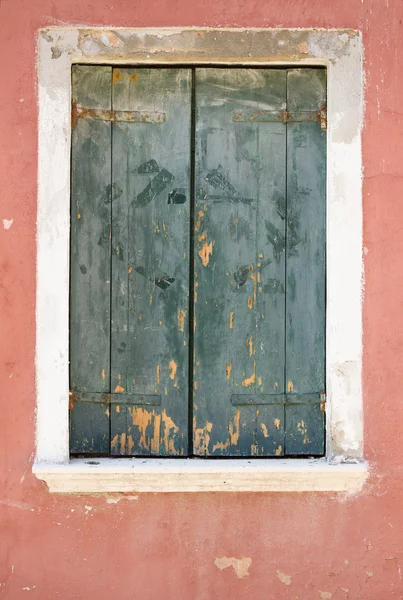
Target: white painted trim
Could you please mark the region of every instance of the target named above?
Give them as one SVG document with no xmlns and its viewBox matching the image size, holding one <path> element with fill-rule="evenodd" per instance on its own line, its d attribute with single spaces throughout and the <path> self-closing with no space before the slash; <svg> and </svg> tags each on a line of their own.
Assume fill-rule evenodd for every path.
<svg viewBox="0 0 403 600">
<path fill-rule="evenodd" d="M 70 110 L 71 64 L 79 62 L 117 64 L 209 63 L 263 65 L 326 65 L 328 70 L 327 234 L 327 467 L 318 468 L 324 463 L 280 461 L 240 461 L 244 480 L 248 469 L 263 479 L 270 473 L 270 481 L 282 480 L 283 466 L 297 478 L 299 472 L 311 482 L 321 478 L 329 482 L 330 473 L 334 473 L 334 488 L 328 482 L 323 489 L 340 489 L 340 473 L 363 469 L 364 467 L 343 466 L 347 471 L 329 464 L 363 459 L 363 430 L 361 368 L 362 354 L 362 241 L 361 132 L 363 109 L 362 35 L 352 30 L 204 29 L 85 29 L 56 27 L 40 31 L 38 37 L 38 79 L 39 147 L 37 243 L 37 334 L 36 361 L 37 405 L 36 466 L 34 470 L 40 476 L 52 471 L 55 483 L 66 476 L 65 489 L 77 463 L 69 460 L 68 427 L 68 343 L 70 157 Z M 82 479 L 90 490 L 97 486 L 89 480 L 109 480 L 114 472 L 100 468 L 90 470 Z M 214 461 L 216 480 L 221 481 L 218 469 L 225 475 L 224 461 Z M 148 462 L 150 473 L 159 465 L 168 470 L 169 461 Z M 123 488 L 127 472 L 115 481 Z M 48 475 L 47 480 L 52 489 L 56 488 Z M 266 480 L 265 489 L 273 485 Z M 315 482 L 314 489 L 320 489 L 320 484 Z"/>
<path fill-rule="evenodd" d="M 324 459 L 302 460 L 295 459 L 273 460 L 268 459 L 252 460 L 165 459 L 73 459 L 66 465 L 34 465 L 34 472 L 39 479 L 46 481 L 50 492 L 75 493 L 148 492 L 206 492 L 219 491 L 267 492 L 280 491 L 284 492 L 331 491 L 354 493 L 360 491 L 365 481 L 367 473 L 366 464 L 356 464 L 330 465 Z"/>
</svg>

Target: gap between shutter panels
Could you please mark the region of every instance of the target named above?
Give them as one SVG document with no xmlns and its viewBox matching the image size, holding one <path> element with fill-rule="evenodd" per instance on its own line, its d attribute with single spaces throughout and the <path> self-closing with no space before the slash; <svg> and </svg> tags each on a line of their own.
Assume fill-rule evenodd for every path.
<svg viewBox="0 0 403 600">
<path fill-rule="evenodd" d="M 80 384 L 80 370 L 71 368 L 71 451 L 75 454 L 109 454 L 109 441 L 114 455 L 187 455 L 187 424 L 193 415 L 194 454 L 205 456 L 248 456 L 319 455 L 324 453 L 324 228 L 325 203 L 324 164 L 325 71 L 321 69 L 196 69 L 196 96 L 189 97 L 191 69 L 140 69 L 78 66 L 72 77 L 87 82 L 81 94 L 73 92 L 73 177 L 82 164 L 80 150 L 88 135 L 96 144 L 89 155 L 95 171 L 104 140 L 94 125 L 110 129 L 109 137 L 114 139 L 109 182 L 104 188 L 108 202 L 99 203 L 105 221 L 113 222 L 108 246 L 112 285 L 111 387 L 105 391 L 106 370 L 101 370 L 102 385 L 94 388 L 90 368 Z M 187 412 L 186 367 L 178 387 L 178 362 L 165 353 L 165 373 L 162 360 L 152 363 L 161 337 L 150 341 L 149 332 L 153 328 L 172 337 L 172 330 L 159 330 L 167 314 L 169 323 L 176 322 L 185 350 L 188 342 L 189 289 L 184 284 L 183 270 L 179 272 L 183 303 L 179 307 L 176 293 L 175 260 L 170 262 L 171 272 L 161 264 L 171 247 L 166 219 L 171 208 L 176 208 L 174 228 L 181 214 L 180 233 L 173 240 L 183 242 L 183 258 L 189 274 L 189 232 L 186 225 L 194 219 L 194 295 L 195 299 L 194 372 L 189 372 L 189 381 L 194 380 L 192 411 Z M 162 129 L 170 126 L 169 113 L 176 112 L 185 92 L 174 97 L 178 77 L 186 91 L 189 126 L 193 101 L 198 116 L 184 137 L 183 112 L 179 116 L 182 165 L 186 163 L 182 148 L 187 145 L 187 175 L 168 164 L 176 149 Z M 86 275 L 82 237 L 78 236 L 85 190 L 80 189 L 72 186 L 72 296 L 77 285 L 73 273 Z M 299 317 L 311 327 L 319 313 L 319 323 L 307 352 L 308 377 L 299 383 L 298 361 L 304 358 L 304 331 L 295 326 Z M 71 354 L 82 342 L 84 317 L 90 310 L 90 300 L 84 295 L 84 312 L 71 321 Z M 319 266 L 308 274 L 304 292 L 310 302 L 310 314 L 295 293 L 296 281 L 306 260 Z M 298 184 L 296 169 L 312 149 L 316 149 L 314 165 L 304 166 L 305 185 Z M 270 394 L 266 386 L 264 367 L 276 370 L 284 372 Z M 161 377 L 174 388 L 175 420 L 166 406 L 167 387 L 161 387 Z M 314 194 L 316 204 L 305 218 L 304 232 L 298 206 Z M 165 89 L 175 98 L 168 109 L 155 101 L 155 90 Z M 96 95 L 103 89 L 108 75 L 113 102 L 102 103 Z M 236 153 L 232 159 L 220 150 L 220 128 L 234 143 L 225 143 L 223 148 Z M 280 337 L 284 351 L 291 354 L 288 380 L 285 358 L 278 360 Z M 256 224 L 255 245 L 239 238 Z M 192 168 L 195 182 L 195 215 L 190 213 Z M 130 372 L 133 359 L 139 368 L 140 387 Z M 190 134 L 196 138 L 196 159 L 188 165 L 192 148 Z M 225 282 L 218 299 L 209 292 L 217 289 L 217 278 Z M 271 203 L 253 203 L 267 192 L 271 190 Z M 166 150 L 152 157 L 146 144 Z M 267 166 L 275 164 L 278 172 L 276 183 Z M 311 355 L 319 359 L 316 371 L 309 363 Z M 264 240 L 264 253 L 256 247 L 257 238 Z M 97 244 L 109 235 L 105 224 Z M 136 329 L 129 320 L 136 309 Z M 268 324 L 267 314 L 280 316 Z M 97 247 L 91 259 L 101 260 Z M 259 89 L 259 79 L 271 85 Z M 157 290 L 157 314 L 152 310 Z M 296 118 L 289 133 L 289 116 Z M 286 302 L 285 288 L 290 288 L 290 299 Z M 102 204 L 110 204 L 108 218 Z M 73 242 L 77 235 L 78 256 Z M 139 329 L 145 332 L 139 344 Z M 172 138 L 179 140 L 174 126 Z M 257 87 L 251 102 L 250 91 Z M 285 419 L 290 426 L 284 431 Z"/>
</svg>

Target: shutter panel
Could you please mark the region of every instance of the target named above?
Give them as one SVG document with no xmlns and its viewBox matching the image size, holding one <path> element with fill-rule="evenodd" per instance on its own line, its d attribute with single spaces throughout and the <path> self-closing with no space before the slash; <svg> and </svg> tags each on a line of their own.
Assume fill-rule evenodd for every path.
<svg viewBox="0 0 403 600">
<path fill-rule="evenodd" d="M 71 204 L 71 295 L 70 318 L 70 386 L 71 392 L 70 413 L 70 447 L 72 453 L 90 453 L 100 454 L 109 452 L 109 409 L 104 393 L 109 392 L 110 380 L 110 229 L 111 207 L 111 122 L 76 117 L 80 106 L 95 110 L 109 110 L 111 106 L 111 67 L 73 66 L 72 173 Z"/>
<path fill-rule="evenodd" d="M 286 260 L 287 282 L 286 307 L 286 377 L 287 391 L 290 395 L 286 408 L 286 454 L 324 454 L 324 414 L 321 410 L 320 392 L 325 392 L 325 262 L 326 180 L 325 176 L 326 154 L 326 133 L 319 122 L 287 122 L 287 255 Z M 319 111 L 326 106 L 326 71 L 322 69 L 294 69 L 287 72 L 287 110 L 293 114 Z M 299 401 L 295 404 L 291 404 L 295 398 L 295 393 Z"/>
<path fill-rule="evenodd" d="M 194 453 L 200 455 L 252 456 L 284 454 L 284 404 L 275 402 L 284 391 L 285 239 L 286 156 L 286 129 L 282 121 L 286 103 L 286 71 L 258 69 L 196 69 L 196 135 L 195 278 Z M 262 404 L 262 394 L 277 393 L 271 404 Z"/>
<path fill-rule="evenodd" d="M 196 249 L 195 276 L 194 453 L 202 455 L 256 456 L 322 454 L 324 450 L 324 419 L 320 403 L 324 389 L 325 294 L 325 133 L 321 128 L 321 110 L 326 105 L 325 71 L 320 69 L 267 70 L 259 69 L 196 69 L 196 212 L 195 239 Z"/>
<path fill-rule="evenodd" d="M 111 388 L 112 394 L 111 415 L 111 454 L 116 455 L 182 455 L 188 452 L 188 326 L 190 194 L 189 185 L 191 98 L 191 71 L 187 69 L 147 69 L 113 68 L 113 108 L 116 114 L 112 136 L 112 190 L 115 196 L 112 202 L 112 303 Z"/>
</svg>

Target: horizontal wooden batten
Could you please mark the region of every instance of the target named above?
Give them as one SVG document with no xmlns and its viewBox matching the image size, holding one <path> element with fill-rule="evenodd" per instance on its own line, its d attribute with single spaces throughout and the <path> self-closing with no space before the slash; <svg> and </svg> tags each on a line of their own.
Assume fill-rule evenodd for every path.
<svg viewBox="0 0 403 600">
<path fill-rule="evenodd" d="M 84 107 L 78 104 L 73 104 L 72 111 L 72 122 L 74 127 L 77 118 L 92 120 L 99 120 L 109 122 L 125 122 L 140 123 L 161 124 L 166 122 L 166 115 L 164 112 L 148 111 L 134 111 L 112 110 L 90 108 Z"/>
<path fill-rule="evenodd" d="M 235 406 L 250 405 L 290 404 L 320 404 L 324 411 L 326 397 L 325 393 L 313 393 L 311 394 L 307 393 L 305 394 L 233 394 L 231 397 L 231 404 Z"/>
<path fill-rule="evenodd" d="M 321 110 L 313 111 L 297 111 L 293 112 L 287 111 L 247 110 L 235 110 L 232 114 L 232 122 L 281 122 L 285 123 L 290 122 L 320 122 L 322 130 L 327 128 L 327 122 L 326 109 L 324 106 Z"/>
<path fill-rule="evenodd" d="M 115 404 L 127 404 L 136 406 L 141 405 L 148 405 L 161 406 L 161 395 L 136 394 L 114 393 L 110 394 L 102 393 L 80 392 L 72 391 L 70 393 L 70 408 L 73 408 L 76 402 L 98 403 Z"/>
</svg>

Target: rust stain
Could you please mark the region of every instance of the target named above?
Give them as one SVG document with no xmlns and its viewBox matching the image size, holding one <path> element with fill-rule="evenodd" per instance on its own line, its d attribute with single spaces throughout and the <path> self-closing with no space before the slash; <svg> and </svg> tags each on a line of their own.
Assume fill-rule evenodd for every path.
<svg viewBox="0 0 403 600">
<path fill-rule="evenodd" d="M 291 380 L 289 381 L 288 382 L 287 388 L 289 393 L 292 393 L 294 390 L 294 386 L 292 381 Z"/>
<path fill-rule="evenodd" d="M 187 313 L 187 311 L 186 310 L 182 310 L 179 308 L 178 307 L 177 317 L 178 323 L 178 327 L 181 332 L 184 332 L 184 328 L 185 320 Z"/>
<path fill-rule="evenodd" d="M 125 391 L 125 387 L 124 389 L 120 384 L 121 383 L 118 383 L 114 390 L 115 393 L 121 393 Z"/>
<path fill-rule="evenodd" d="M 198 254 L 200 257 L 202 261 L 203 266 L 206 267 L 208 266 L 210 258 L 213 252 L 213 242 L 207 243 L 207 241 L 205 241 L 202 247 L 199 251 Z"/>
<path fill-rule="evenodd" d="M 251 334 L 246 340 L 246 344 L 248 347 L 249 352 L 249 356 L 252 356 L 253 352 L 253 337 Z"/>
<path fill-rule="evenodd" d="M 117 69 L 115 68 L 114 70 L 113 68 L 112 85 L 113 85 L 118 81 L 122 79 L 123 79 L 123 73 Z"/>
<path fill-rule="evenodd" d="M 282 450 L 282 446 L 280 445 L 276 448 L 275 453 L 275 455 L 281 455 Z"/>
<path fill-rule="evenodd" d="M 231 310 L 230 309 L 229 316 L 229 328 L 232 329 L 233 329 L 234 321 L 234 312 Z"/>
<path fill-rule="evenodd" d="M 177 370 L 177 365 L 174 360 L 171 360 L 169 364 L 170 373 L 169 376 L 171 380 L 174 380 Z"/>
<path fill-rule="evenodd" d="M 264 437 L 267 438 L 269 437 L 268 429 L 266 425 L 267 424 L 261 423 L 261 427 Z"/>
<path fill-rule="evenodd" d="M 227 362 L 226 363 L 226 380 L 229 381 L 230 379 L 232 368 L 232 364 Z"/>
<path fill-rule="evenodd" d="M 128 270 L 128 274 L 130 274 L 133 270 L 133 269 L 131 266 Z"/>
<path fill-rule="evenodd" d="M 159 364 L 158 364 L 156 368 L 156 383 L 159 384 L 160 382 L 161 368 Z"/>
<path fill-rule="evenodd" d="M 135 83 L 137 79 L 137 73 L 133 73 L 130 77 L 130 81 L 133 83 Z"/>
<path fill-rule="evenodd" d="M 279 430 L 280 429 L 281 421 L 277 418 L 276 417 L 273 421 L 274 424 L 277 430 Z"/>
<path fill-rule="evenodd" d="M 253 301 L 251 296 L 249 296 L 248 299 L 248 308 L 251 310 L 253 306 Z"/>
<path fill-rule="evenodd" d="M 249 378 L 245 378 L 242 382 L 242 386 L 245 387 L 247 387 L 254 384 L 255 382 L 255 373 L 253 373 Z"/>
<path fill-rule="evenodd" d="M 202 454 L 209 455 L 209 451 L 210 435 L 213 426 L 211 422 L 206 421 L 205 427 L 201 428 L 197 428 L 196 417 L 193 417 L 193 429 L 194 433 L 193 436 L 194 446 L 194 450 L 196 454 Z"/>
<path fill-rule="evenodd" d="M 164 427 L 163 444 L 164 442 L 165 452 L 166 454 L 175 455 L 179 454 L 175 447 L 175 436 L 179 429 L 173 421 L 167 414 L 165 409 L 164 409 L 161 416 Z"/>
<path fill-rule="evenodd" d="M 154 415 L 153 432 L 153 437 L 151 441 L 151 449 L 152 453 L 157 454 L 159 454 L 160 448 L 160 435 L 161 415 L 157 414 Z"/>
<path fill-rule="evenodd" d="M 102 381 L 105 381 L 105 369 L 102 369 L 101 373 L 101 377 Z"/>
</svg>

